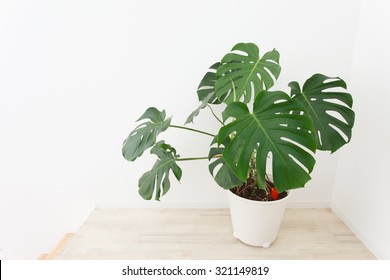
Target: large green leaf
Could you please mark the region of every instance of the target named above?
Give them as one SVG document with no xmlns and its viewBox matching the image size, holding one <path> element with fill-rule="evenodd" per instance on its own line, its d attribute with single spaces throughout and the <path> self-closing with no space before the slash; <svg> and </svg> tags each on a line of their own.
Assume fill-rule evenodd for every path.
<svg viewBox="0 0 390 280">
<path fill-rule="evenodd" d="M 242 101 L 247 104 L 252 98 L 256 94 L 264 89 L 268 89 L 273 86 L 275 81 L 278 77 L 281 69 L 279 65 L 279 53 L 275 49 L 266 53 L 261 57 L 260 56 L 258 47 L 252 43 L 240 43 L 235 45 L 230 53 L 224 56 L 217 70 L 217 80 L 215 85 L 217 97 L 221 99 L 223 96 L 228 95 L 224 100 L 225 103 L 229 104 L 235 101 Z"/>
<path fill-rule="evenodd" d="M 209 170 L 211 174 L 214 178 L 218 185 L 225 189 L 230 189 L 236 186 L 239 186 L 243 184 L 243 181 L 238 178 L 232 171 L 228 165 L 227 165 L 223 156 L 224 146 L 217 147 L 211 147 L 209 154 L 209 160 L 212 161 L 209 165 Z M 228 141 L 224 141 L 223 145 L 227 145 Z"/>
<path fill-rule="evenodd" d="M 279 91 L 272 92 L 262 91 L 257 96 L 253 105 L 253 113 L 249 112 L 248 107 L 243 102 L 235 102 L 227 106 L 224 112 L 224 118 L 235 118 L 232 122 L 221 128 L 218 134 L 218 143 L 221 144 L 228 136 L 233 138 L 223 151 L 225 161 L 240 180 L 246 181 L 252 155 L 256 154 L 256 168 L 259 187 L 264 188 L 266 172 L 267 155 L 272 154 L 272 173 L 274 182 L 278 191 L 302 187 L 310 178 L 309 174 L 313 169 L 315 161 L 310 151 L 314 152 L 316 148 L 316 140 L 311 119 L 299 102 L 294 102 L 286 93 Z M 304 114 L 291 114 L 292 110 L 302 112 Z"/>
<path fill-rule="evenodd" d="M 322 150 L 328 150 L 334 152 L 350 141 L 352 134 L 352 128 L 354 124 L 355 114 L 351 109 L 353 103 L 352 96 L 348 93 L 337 90 L 337 88 L 342 88 L 346 89 L 346 83 L 341 79 L 337 77 L 330 77 L 320 74 L 315 74 L 304 83 L 302 91 L 297 81 L 289 83 L 291 90 L 291 97 L 301 103 L 312 118 L 318 142 L 317 149 Z"/>
<path fill-rule="evenodd" d="M 156 143 L 156 139 L 158 134 L 164 131 L 169 127 L 171 121 L 171 117 L 166 119 L 166 114 L 165 110 L 161 111 L 153 107 L 149 107 L 145 112 L 137 121 L 145 119 L 149 119 L 151 121 L 146 121 L 135 128 L 126 139 L 123 144 L 122 149 L 122 154 L 124 158 L 130 161 L 134 161 L 138 157 L 142 155 L 144 151 L 151 147 Z"/>
<path fill-rule="evenodd" d="M 151 170 L 143 174 L 139 180 L 138 184 L 139 188 L 139 193 L 144 199 L 148 200 L 152 199 L 153 193 L 155 193 L 155 200 L 159 200 L 161 195 L 165 195 L 170 188 L 169 172 L 172 171 L 176 178 L 176 179 L 180 181 L 182 174 L 181 168 L 176 164 L 176 159 L 178 156 L 175 149 L 163 141 L 160 141 L 154 145 L 150 152 L 151 154 L 155 154 L 159 157 Z"/>
<path fill-rule="evenodd" d="M 201 103 L 189 116 L 186 121 L 185 124 L 193 122 L 194 118 L 199 114 L 200 110 L 205 108 L 209 104 L 218 104 L 222 102 L 216 97 L 215 89 L 216 75 L 216 71 L 221 62 L 217 62 L 212 65 L 202 79 L 199 85 L 197 90 L 198 98 Z"/>
</svg>

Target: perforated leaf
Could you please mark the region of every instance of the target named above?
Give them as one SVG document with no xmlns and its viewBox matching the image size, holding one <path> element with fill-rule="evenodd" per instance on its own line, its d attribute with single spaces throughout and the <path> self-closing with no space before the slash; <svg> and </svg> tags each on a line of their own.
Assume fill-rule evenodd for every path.
<svg viewBox="0 0 390 280">
<path fill-rule="evenodd" d="M 352 132 L 352 128 L 354 124 L 355 115 L 351 108 L 353 103 L 352 96 L 348 93 L 338 90 L 341 89 L 346 89 L 346 85 L 344 81 L 337 77 L 330 77 L 320 74 L 315 74 L 304 83 L 302 90 L 296 81 L 289 83 L 291 90 L 291 97 L 301 103 L 312 118 L 318 142 L 317 149 L 322 150 L 328 150 L 334 152 L 351 140 Z"/>
<path fill-rule="evenodd" d="M 171 121 L 171 117 L 166 119 L 166 114 L 165 110 L 161 111 L 153 107 L 149 107 L 145 112 L 137 121 L 148 119 L 149 121 L 144 122 L 135 128 L 126 139 L 123 144 L 122 149 L 122 154 L 124 158 L 130 161 L 134 161 L 138 157 L 142 155 L 144 151 L 151 147 L 156 143 L 157 135 L 162 132 L 166 130 L 169 126 Z"/>
<path fill-rule="evenodd" d="M 150 153 L 158 156 L 158 158 L 151 170 L 143 174 L 139 180 L 138 184 L 139 188 L 139 193 L 144 199 L 148 200 L 152 199 L 153 193 L 155 193 L 155 200 L 159 200 L 161 195 L 166 194 L 170 188 L 171 183 L 170 182 L 169 175 L 170 171 L 172 171 L 177 180 L 180 181 L 182 175 L 182 171 L 180 167 L 176 163 L 177 154 L 175 149 L 163 141 L 158 141 L 151 150 Z"/>
<path fill-rule="evenodd" d="M 247 105 L 241 102 L 235 102 L 227 106 L 224 112 L 224 119 L 232 117 L 233 121 L 220 129 L 218 136 L 218 143 L 221 144 L 228 137 L 232 137 L 231 141 L 226 147 L 223 152 L 224 159 L 231 169 L 240 180 L 247 181 L 249 166 L 253 154 L 255 155 L 257 176 L 259 187 L 264 188 L 266 172 L 267 155 L 272 154 L 272 173 L 275 185 L 278 191 L 302 187 L 310 178 L 309 174 L 313 169 L 315 161 L 310 151 L 314 152 L 316 148 L 316 140 L 311 119 L 304 110 L 303 106 L 298 102 L 293 101 L 286 93 L 279 91 L 272 92 L 262 91 L 257 96 L 253 105 L 253 113 L 249 111 Z M 292 111 L 305 112 L 301 114 L 291 114 Z"/>
<path fill-rule="evenodd" d="M 225 103 L 229 104 L 236 101 L 241 101 L 247 104 L 252 98 L 254 99 L 256 94 L 265 89 L 268 89 L 274 85 L 274 81 L 278 78 L 281 69 L 279 65 L 279 53 L 275 49 L 266 53 L 261 57 L 260 56 L 258 47 L 252 43 L 239 43 L 234 46 L 231 52 L 224 56 L 217 70 L 217 80 L 215 85 L 217 98 L 221 99 L 225 96 L 223 99 Z"/>
</svg>

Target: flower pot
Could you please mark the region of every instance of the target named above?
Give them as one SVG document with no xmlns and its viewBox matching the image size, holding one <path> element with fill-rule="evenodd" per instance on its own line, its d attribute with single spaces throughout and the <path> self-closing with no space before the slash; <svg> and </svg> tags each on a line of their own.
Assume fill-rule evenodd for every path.
<svg viewBox="0 0 390 280">
<path fill-rule="evenodd" d="M 290 193 L 288 193 L 286 197 L 282 199 L 273 201 L 256 201 L 243 198 L 238 196 L 230 191 L 228 191 L 230 209 L 233 228 L 233 236 L 246 244 L 254 246 L 260 246 L 267 248 L 274 242 L 277 236 Z"/>
</svg>

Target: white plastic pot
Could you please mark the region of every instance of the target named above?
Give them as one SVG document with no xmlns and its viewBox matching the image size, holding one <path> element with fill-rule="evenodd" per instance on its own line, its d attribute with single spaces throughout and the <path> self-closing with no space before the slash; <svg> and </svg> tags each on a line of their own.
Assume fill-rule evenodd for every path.
<svg viewBox="0 0 390 280">
<path fill-rule="evenodd" d="M 267 249 L 276 239 L 290 193 L 285 198 L 274 201 L 256 201 L 243 198 L 236 195 L 230 191 L 228 191 L 229 200 L 232 224 L 233 226 L 233 236 L 246 244 L 254 246 L 261 246 Z"/>
</svg>

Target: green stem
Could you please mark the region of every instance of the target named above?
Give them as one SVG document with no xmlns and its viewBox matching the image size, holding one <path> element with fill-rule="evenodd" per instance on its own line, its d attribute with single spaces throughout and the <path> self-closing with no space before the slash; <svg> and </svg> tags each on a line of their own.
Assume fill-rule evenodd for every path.
<svg viewBox="0 0 390 280">
<path fill-rule="evenodd" d="M 208 107 L 211 111 L 214 117 L 223 125 L 225 124 L 218 118 L 210 105 L 207 105 Z"/>
<path fill-rule="evenodd" d="M 214 138 L 216 136 L 210 133 L 199 130 L 186 127 L 174 125 L 170 125 L 170 127 L 177 128 L 181 129 L 188 130 L 196 132 L 203 134 L 208 135 Z"/>
<path fill-rule="evenodd" d="M 176 158 L 176 161 L 184 161 L 199 160 L 208 159 L 208 157 L 193 157 L 191 158 Z"/>
</svg>

